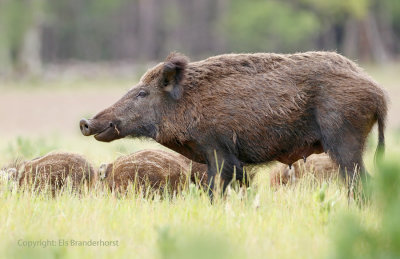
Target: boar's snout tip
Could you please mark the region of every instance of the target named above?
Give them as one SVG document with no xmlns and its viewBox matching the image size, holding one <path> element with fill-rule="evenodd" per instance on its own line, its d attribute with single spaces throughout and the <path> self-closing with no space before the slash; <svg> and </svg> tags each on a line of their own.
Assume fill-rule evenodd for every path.
<svg viewBox="0 0 400 259">
<path fill-rule="evenodd" d="M 79 125 L 80 125 L 80 129 L 82 133 L 84 136 L 88 136 L 91 135 L 90 124 L 90 122 L 86 119 L 81 119 Z"/>
</svg>

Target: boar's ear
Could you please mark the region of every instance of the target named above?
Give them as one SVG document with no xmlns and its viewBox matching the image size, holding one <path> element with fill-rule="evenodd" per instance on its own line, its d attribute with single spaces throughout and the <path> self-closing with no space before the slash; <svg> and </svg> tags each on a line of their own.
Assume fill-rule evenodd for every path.
<svg viewBox="0 0 400 259">
<path fill-rule="evenodd" d="M 183 88 L 180 83 L 181 83 L 184 77 L 185 69 L 188 63 L 187 57 L 181 54 L 175 53 L 171 53 L 167 58 L 164 64 L 162 73 L 162 77 L 161 86 L 164 91 L 168 92 L 171 97 L 175 100 L 179 100 L 183 93 Z"/>
</svg>

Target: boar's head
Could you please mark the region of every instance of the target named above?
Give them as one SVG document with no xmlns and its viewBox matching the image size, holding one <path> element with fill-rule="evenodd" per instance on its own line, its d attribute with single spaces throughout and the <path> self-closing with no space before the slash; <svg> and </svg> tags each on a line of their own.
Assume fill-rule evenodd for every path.
<svg viewBox="0 0 400 259">
<path fill-rule="evenodd" d="M 165 61 L 157 65 L 144 74 L 137 85 L 132 88 L 119 100 L 114 104 L 100 112 L 90 119 L 82 119 L 80 122 L 80 129 L 83 135 L 87 136 L 94 135 L 95 139 L 101 141 L 108 142 L 128 136 L 139 137 L 150 137 L 156 139 L 158 132 L 158 128 L 161 120 L 165 114 L 181 97 L 183 93 L 183 88 L 181 84 L 184 78 L 185 69 L 188 63 L 187 57 L 173 52 Z"/>
</svg>

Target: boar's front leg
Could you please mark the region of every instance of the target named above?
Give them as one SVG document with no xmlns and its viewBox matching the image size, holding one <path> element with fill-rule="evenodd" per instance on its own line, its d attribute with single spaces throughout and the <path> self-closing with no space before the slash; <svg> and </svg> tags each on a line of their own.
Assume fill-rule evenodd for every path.
<svg viewBox="0 0 400 259">
<path fill-rule="evenodd" d="M 207 170 L 209 191 L 209 195 L 211 200 L 213 199 L 213 195 L 215 187 L 215 178 L 217 174 L 220 174 L 221 183 L 223 184 L 223 194 L 227 187 L 232 180 L 235 173 L 236 175 L 236 179 L 241 181 L 245 180 L 247 185 L 247 178 L 244 174 L 243 167 L 241 163 L 234 154 L 228 153 L 221 149 L 217 149 L 209 149 L 206 156 L 208 168 Z"/>
</svg>

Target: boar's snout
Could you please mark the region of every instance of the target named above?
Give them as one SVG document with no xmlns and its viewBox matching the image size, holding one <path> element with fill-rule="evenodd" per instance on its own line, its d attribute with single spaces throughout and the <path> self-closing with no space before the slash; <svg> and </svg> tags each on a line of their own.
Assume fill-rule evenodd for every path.
<svg viewBox="0 0 400 259">
<path fill-rule="evenodd" d="M 80 123 L 80 129 L 83 135 L 86 136 L 94 135 L 95 139 L 100 141 L 107 142 L 108 142 L 124 137 L 121 133 L 119 129 L 119 125 L 120 121 L 113 121 L 94 119 L 86 120 L 88 119 L 81 119 Z"/>
<path fill-rule="evenodd" d="M 84 136 L 89 136 L 91 135 L 90 122 L 86 119 L 81 119 L 79 125 L 80 123 L 80 129 L 81 131 Z"/>
</svg>

